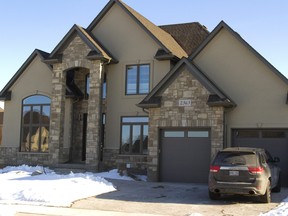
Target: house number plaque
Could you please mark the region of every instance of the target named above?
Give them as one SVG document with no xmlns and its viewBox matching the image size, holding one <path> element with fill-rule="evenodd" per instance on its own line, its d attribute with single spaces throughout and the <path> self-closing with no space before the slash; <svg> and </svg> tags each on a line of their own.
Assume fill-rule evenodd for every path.
<svg viewBox="0 0 288 216">
<path fill-rule="evenodd" d="M 180 99 L 179 102 L 179 106 L 181 107 L 185 107 L 192 106 L 192 101 L 188 99 Z"/>
</svg>

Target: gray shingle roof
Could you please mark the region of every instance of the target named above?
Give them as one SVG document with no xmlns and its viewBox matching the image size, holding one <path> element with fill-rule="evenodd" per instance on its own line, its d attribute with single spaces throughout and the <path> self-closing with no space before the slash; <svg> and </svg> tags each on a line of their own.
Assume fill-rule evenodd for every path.
<svg viewBox="0 0 288 216">
<path fill-rule="evenodd" d="M 190 23 L 175 24 L 167 25 L 158 26 L 162 29 L 171 35 L 177 42 L 185 51 L 188 55 L 191 55 L 202 42 L 206 39 L 209 34 L 209 32 L 206 27 L 202 25 L 198 22 L 194 22 Z"/>
</svg>

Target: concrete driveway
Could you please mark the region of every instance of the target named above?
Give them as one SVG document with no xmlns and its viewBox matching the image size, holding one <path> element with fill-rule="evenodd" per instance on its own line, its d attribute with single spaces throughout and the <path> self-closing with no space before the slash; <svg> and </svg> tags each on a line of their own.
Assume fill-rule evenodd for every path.
<svg viewBox="0 0 288 216">
<path fill-rule="evenodd" d="M 223 198 L 217 201 L 211 201 L 208 196 L 206 185 L 198 184 L 163 183 L 161 182 L 157 183 L 133 181 L 109 180 L 111 182 L 117 187 L 118 191 L 105 194 L 96 197 L 92 197 L 78 201 L 73 204 L 72 208 L 89 209 L 94 209 L 106 211 L 111 211 L 133 213 L 151 214 L 184 216 L 200 214 L 206 216 L 225 216 L 230 216 L 235 215 L 239 216 L 244 215 L 255 216 L 268 211 L 278 206 L 281 201 L 288 196 L 288 188 L 282 188 L 281 193 L 272 193 L 272 202 L 269 204 L 265 204 L 257 203 L 255 199 L 251 197 L 241 197 L 233 196 Z"/>
</svg>

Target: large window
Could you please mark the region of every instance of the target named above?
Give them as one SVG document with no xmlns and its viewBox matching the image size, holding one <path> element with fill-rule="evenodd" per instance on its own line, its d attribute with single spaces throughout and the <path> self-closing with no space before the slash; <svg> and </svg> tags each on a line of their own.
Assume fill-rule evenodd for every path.
<svg viewBox="0 0 288 216">
<path fill-rule="evenodd" d="M 2 125 L 0 125 L 0 146 L 2 143 Z"/>
<path fill-rule="evenodd" d="M 27 98 L 23 100 L 22 107 L 22 127 L 20 152 L 48 152 L 49 142 L 48 144 L 49 138 L 50 114 L 50 106 L 51 102 L 50 98 L 45 96 L 39 95 L 34 95 Z"/>
<path fill-rule="evenodd" d="M 144 64 L 142 65 L 130 65 L 126 67 L 126 91 L 125 89 L 126 95 L 132 95 L 145 94 L 149 93 L 150 79 L 150 65 L 148 64 Z"/>
<path fill-rule="evenodd" d="M 85 96 L 84 94 L 85 99 L 89 100 L 87 99 L 89 99 L 90 91 L 90 80 L 91 82 L 90 74 L 87 74 L 85 77 Z M 106 78 L 106 74 L 104 74 L 103 84 L 102 89 L 102 99 L 106 99 L 107 91 L 107 85 Z"/>
<path fill-rule="evenodd" d="M 0 146 L 2 143 L 2 135 L 3 121 L 3 117 L 4 113 L 0 111 Z"/>
<path fill-rule="evenodd" d="M 147 154 L 148 152 L 148 117 L 122 117 L 121 124 L 121 151 L 120 149 L 121 154 Z"/>
<path fill-rule="evenodd" d="M 85 97 L 84 95 L 85 99 L 87 99 L 89 98 L 90 90 L 90 74 L 87 74 L 85 77 Z"/>
</svg>

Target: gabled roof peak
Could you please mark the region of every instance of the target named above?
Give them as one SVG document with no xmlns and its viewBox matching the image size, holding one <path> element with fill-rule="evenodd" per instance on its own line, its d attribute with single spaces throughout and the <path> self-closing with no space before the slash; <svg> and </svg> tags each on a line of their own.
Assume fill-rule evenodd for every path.
<svg viewBox="0 0 288 216">
<path fill-rule="evenodd" d="M 74 24 L 72 27 L 60 42 L 54 49 L 46 60 L 46 62 L 54 61 L 54 60 L 58 58 L 57 54 L 65 44 L 72 36 L 75 32 L 79 35 L 82 40 L 89 46 L 91 50 L 94 54 L 97 53 L 97 55 L 93 55 L 94 57 L 97 56 L 97 58 L 103 58 L 103 60 L 112 61 L 116 62 L 116 61 L 108 51 L 90 34 L 82 27 L 80 25 Z M 87 57 L 91 59 L 92 59 L 91 55 Z"/>
<path fill-rule="evenodd" d="M 25 70 L 38 55 L 40 57 L 42 61 L 49 56 L 49 53 L 43 51 L 38 49 L 35 49 L 29 57 L 20 68 L 9 81 L 0 93 L 0 100 L 10 100 L 11 98 L 11 93 L 10 89 L 17 80 L 22 74 Z M 51 69 L 51 68 L 48 64 L 47 66 Z"/>
<path fill-rule="evenodd" d="M 110 0 L 107 4 L 98 15 L 91 23 L 87 28 L 88 31 L 91 32 L 112 7 L 116 4 L 121 8 L 145 31 L 146 31 L 151 38 L 167 53 L 170 53 L 179 59 L 183 57 L 187 57 L 188 55 L 183 49 L 175 40 L 170 34 L 160 28 L 143 16 L 126 4 L 123 1 L 119 0 Z"/>
<path fill-rule="evenodd" d="M 214 29 L 196 50 L 196 51 L 191 54 L 188 59 L 191 61 L 198 56 L 198 55 L 213 39 L 222 29 L 225 29 L 230 33 L 241 43 L 249 50 L 261 61 L 273 72 L 283 81 L 287 84 L 288 84 L 288 79 L 280 72 L 270 63 L 258 52 L 240 36 L 240 34 L 233 30 L 227 23 L 222 20 Z"/>
<path fill-rule="evenodd" d="M 186 58 L 182 58 L 166 75 L 152 90 L 137 106 L 143 108 L 152 108 L 159 107 L 161 103 L 161 94 L 171 83 L 178 75 L 181 71 L 181 67 L 186 67 L 189 72 L 207 89 L 210 93 L 207 103 L 210 106 L 215 106 L 234 107 L 237 105 L 214 83 L 201 71 L 192 63 Z"/>
</svg>

